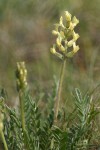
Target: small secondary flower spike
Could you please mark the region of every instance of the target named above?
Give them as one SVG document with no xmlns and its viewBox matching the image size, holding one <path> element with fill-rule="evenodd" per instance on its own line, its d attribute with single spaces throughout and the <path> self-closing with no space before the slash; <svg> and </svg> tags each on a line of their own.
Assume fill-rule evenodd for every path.
<svg viewBox="0 0 100 150">
<path fill-rule="evenodd" d="M 56 42 L 51 49 L 50 48 L 51 53 L 55 55 L 61 59 L 64 59 L 68 57 L 73 57 L 75 53 L 79 50 L 79 46 L 77 45 L 76 44 L 77 39 L 79 38 L 79 34 L 77 33 L 75 33 L 74 29 L 79 22 L 79 20 L 74 16 L 73 18 L 72 15 L 67 11 L 65 11 L 64 16 L 64 17 L 61 16 L 58 24 L 55 24 L 55 30 L 52 31 L 53 34 L 57 36 L 56 41 Z"/>
<path fill-rule="evenodd" d="M 17 80 L 17 89 L 18 91 L 26 87 L 27 85 L 27 80 L 26 82 L 27 75 L 27 71 L 25 66 L 25 62 L 17 62 L 16 76 Z"/>
<path fill-rule="evenodd" d="M 24 142 L 24 147 L 27 147 L 24 149 L 28 149 L 26 150 L 30 149 L 28 147 L 26 133 L 27 135 L 26 131 L 26 127 L 25 112 L 25 108 L 24 110 L 25 106 L 24 100 L 25 94 L 25 93 L 27 86 L 27 72 L 25 64 L 25 62 L 17 62 L 16 76 L 17 80 L 16 78 L 17 82 L 16 80 L 17 84 L 17 88 L 19 95 L 20 108 L 21 122 L 23 132 L 23 136 L 25 143 Z"/>
</svg>

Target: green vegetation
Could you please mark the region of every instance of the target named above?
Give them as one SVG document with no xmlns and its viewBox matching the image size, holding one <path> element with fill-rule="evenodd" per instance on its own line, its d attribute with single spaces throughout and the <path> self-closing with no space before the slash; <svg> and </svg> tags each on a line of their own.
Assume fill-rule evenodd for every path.
<svg viewBox="0 0 100 150">
<path fill-rule="evenodd" d="M 0 107 L 1 109 L 0 116 L 0 133 L 2 141 L 2 145 L 3 149 L 8 150 L 25 150 L 61 150 L 93 150 L 100 147 L 100 136 L 98 128 L 98 125 L 96 125 L 97 115 L 99 113 L 98 109 L 99 108 L 94 105 L 92 98 L 93 93 L 87 93 L 83 96 L 79 90 L 75 88 L 75 92 L 73 93 L 73 97 L 74 109 L 70 112 L 67 111 L 67 108 L 63 107 L 63 109 L 59 109 L 56 125 L 54 125 L 54 111 L 49 109 L 49 106 L 47 112 L 50 112 L 48 116 L 47 115 L 43 116 L 42 110 L 39 108 L 34 100 L 30 95 L 27 85 L 26 77 L 27 71 L 26 71 L 24 62 L 21 62 L 17 64 L 17 69 L 16 73 L 17 79 L 17 88 L 19 96 L 19 107 L 15 109 L 13 108 L 8 107 L 5 103 L 5 96 L 1 89 Z M 55 99 L 52 99 L 52 103 L 53 101 Z M 51 94 L 55 95 L 54 93 Z"/>
<path fill-rule="evenodd" d="M 42 115 L 39 109 L 36 105 L 34 99 L 30 96 L 29 91 L 27 88 L 27 83 L 26 79 L 27 71 L 25 67 L 24 61 L 17 64 L 16 76 L 17 78 L 17 88 L 19 95 L 19 100 L 20 104 L 19 108 L 20 112 L 20 114 L 17 108 L 16 110 L 12 108 L 11 108 L 6 105 L 4 100 L 5 96 L 3 95 L 1 90 L 0 106 L 1 110 L 0 115 L 0 126 L 1 126 L 2 123 L 2 127 L 0 127 L 0 133 L 1 133 L 2 141 L 4 144 L 5 150 L 9 149 L 12 150 L 17 149 L 15 150 L 20 150 L 24 149 L 29 150 L 48 150 L 46 149 L 55 150 L 67 150 L 65 149 L 71 150 L 78 149 L 82 150 L 82 149 L 86 150 L 96 148 L 100 146 L 99 144 L 100 137 L 98 134 L 97 126 L 95 124 L 96 115 L 98 114 L 98 110 L 93 103 L 92 98 L 91 100 L 92 95 L 88 93 L 86 95 L 82 96 L 81 92 L 77 89 L 75 91 L 74 95 L 73 102 L 75 106 L 71 113 L 68 112 L 64 110 L 66 109 L 60 110 L 57 118 L 58 120 L 55 127 L 55 125 L 53 125 L 54 119 L 54 113 L 51 109 L 51 112 L 48 117 L 46 115 L 44 120 Z M 3 121 L 4 119 L 4 123 L 3 125 Z M 5 141 L 6 138 L 6 143 Z"/>
<path fill-rule="evenodd" d="M 68 96 L 72 102 L 71 103 L 71 108 L 69 109 L 67 103 L 63 105 L 64 102 L 62 101 L 64 96 L 63 91 L 65 87 L 62 86 L 64 78 L 64 73 L 66 69 L 66 61 L 71 57 L 79 50 L 79 46 L 76 46 L 76 41 L 79 36 L 76 32 L 75 34 L 74 28 L 77 24 L 79 22 L 76 17 L 72 17 L 68 12 L 65 12 L 65 20 L 63 23 L 63 17 L 60 18 L 60 22 L 56 25 L 56 29 L 52 32 L 57 36 L 56 43 L 51 50 L 52 53 L 61 59 L 62 63 L 63 63 L 60 76 L 59 83 L 54 77 L 53 87 L 51 93 L 46 95 L 46 94 L 38 89 L 34 96 L 31 96 L 28 86 L 27 79 L 27 70 L 24 62 L 17 62 L 16 77 L 17 90 L 19 97 L 19 104 L 14 108 L 10 107 L 6 104 L 7 96 L 5 90 L 1 88 L 0 95 L 0 129 L 1 145 L 3 149 L 8 150 L 92 150 L 100 148 L 100 131 L 99 126 L 100 126 L 99 122 L 100 110 L 99 112 L 100 106 L 93 102 L 98 99 L 98 94 L 96 98 L 94 96 L 98 90 L 99 86 L 91 92 L 88 91 L 84 94 L 81 93 L 79 89 L 76 88 L 71 98 Z M 42 103 L 43 98 L 48 101 L 47 106 Z"/>
</svg>

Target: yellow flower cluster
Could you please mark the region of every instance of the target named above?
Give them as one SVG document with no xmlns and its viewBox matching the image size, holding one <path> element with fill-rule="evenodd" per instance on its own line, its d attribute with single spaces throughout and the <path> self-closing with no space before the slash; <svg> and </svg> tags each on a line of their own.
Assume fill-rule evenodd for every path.
<svg viewBox="0 0 100 150">
<path fill-rule="evenodd" d="M 18 91 L 25 88 L 27 85 L 27 79 L 26 81 L 27 75 L 27 71 L 25 66 L 25 62 L 17 62 L 16 76 L 17 80 L 17 89 Z"/>
<path fill-rule="evenodd" d="M 52 31 L 53 34 L 57 36 L 56 41 L 56 42 L 50 50 L 52 54 L 54 54 L 60 58 L 61 59 L 63 59 L 69 57 L 73 57 L 74 54 L 79 50 L 79 46 L 77 45 L 76 44 L 77 39 L 79 38 L 79 34 L 77 33 L 75 33 L 74 29 L 79 22 L 79 20 L 74 16 L 72 19 L 72 15 L 67 11 L 66 10 L 63 18 L 61 15 L 60 20 L 58 24 L 55 24 L 55 30 Z M 70 52 L 70 50 L 72 46 L 72 50 Z"/>
</svg>

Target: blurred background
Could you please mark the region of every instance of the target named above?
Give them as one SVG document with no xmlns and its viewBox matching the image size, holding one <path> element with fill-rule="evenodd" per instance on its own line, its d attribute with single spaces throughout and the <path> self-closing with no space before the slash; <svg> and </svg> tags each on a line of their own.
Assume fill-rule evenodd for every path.
<svg viewBox="0 0 100 150">
<path fill-rule="evenodd" d="M 78 43 L 80 46 L 80 51 L 75 56 L 75 57 L 67 61 L 66 71 L 65 75 L 64 84 L 64 89 L 62 94 L 65 99 L 69 100 L 71 92 L 76 88 L 80 88 L 83 93 L 87 92 L 89 90 L 93 90 L 100 82 L 100 21 L 99 17 L 100 13 L 100 0 L 40 0 L 0 0 L 0 86 L 5 88 L 7 91 L 9 99 L 10 100 L 17 95 L 16 88 L 15 76 L 16 62 L 19 61 L 25 61 L 28 72 L 28 80 L 32 95 L 38 94 L 40 90 L 44 93 L 48 93 L 51 92 L 55 82 L 58 81 L 61 65 L 61 61 L 50 53 L 50 48 L 55 41 L 55 37 L 53 36 L 51 32 L 54 27 L 54 23 L 57 23 L 59 20 L 59 18 L 65 10 L 69 11 L 71 14 L 76 16 L 80 21 L 79 25 L 76 29 L 80 36 Z M 100 92 L 99 90 L 95 90 L 98 94 L 95 95 L 98 95 Z"/>
</svg>

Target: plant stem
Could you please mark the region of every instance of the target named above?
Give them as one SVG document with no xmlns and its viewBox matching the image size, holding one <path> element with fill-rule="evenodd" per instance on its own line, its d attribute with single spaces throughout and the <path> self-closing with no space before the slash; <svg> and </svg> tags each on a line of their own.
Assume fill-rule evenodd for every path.
<svg viewBox="0 0 100 150">
<path fill-rule="evenodd" d="M 24 95 L 23 97 L 24 92 L 25 91 L 21 90 L 20 89 L 19 94 L 20 105 L 21 117 L 22 127 L 24 139 L 24 144 L 26 149 L 28 150 L 29 148 L 27 136 L 27 133 L 25 125 L 25 118 L 24 105 L 24 100 L 23 102 L 24 98 Z"/>
<path fill-rule="evenodd" d="M 23 131 L 25 131 L 25 120 L 24 107 L 23 97 L 23 93 L 20 89 L 19 94 L 20 106 L 21 115 L 22 127 Z"/>
<path fill-rule="evenodd" d="M 58 88 L 57 94 L 54 107 L 54 124 L 58 123 L 57 122 L 57 118 L 59 109 L 59 105 L 61 97 L 62 86 L 63 80 L 65 69 L 66 63 L 66 59 L 63 60 L 65 61 L 63 61 L 61 70 L 59 83 Z"/>
<path fill-rule="evenodd" d="M 8 147 L 5 139 L 4 134 L 2 130 L 0 130 L 1 138 L 4 145 L 5 150 L 8 150 Z"/>
</svg>

